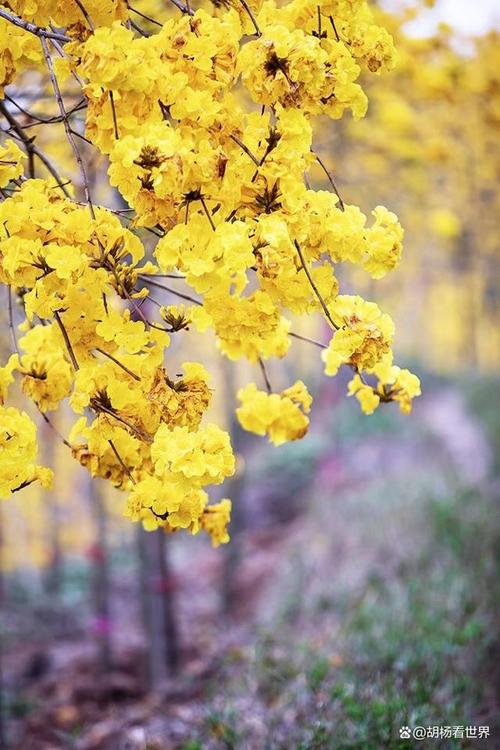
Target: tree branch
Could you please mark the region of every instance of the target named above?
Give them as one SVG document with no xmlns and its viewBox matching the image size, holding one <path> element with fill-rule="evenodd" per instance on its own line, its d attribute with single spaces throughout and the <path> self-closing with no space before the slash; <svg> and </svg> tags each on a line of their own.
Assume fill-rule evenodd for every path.
<svg viewBox="0 0 500 750">
<path fill-rule="evenodd" d="M 63 42 L 68 42 L 72 40 L 63 34 L 51 31 L 24 20 L 18 16 L 3 9 L 0 9 L 0 17 L 20 28 L 41 38 L 48 38 Z"/>
</svg>

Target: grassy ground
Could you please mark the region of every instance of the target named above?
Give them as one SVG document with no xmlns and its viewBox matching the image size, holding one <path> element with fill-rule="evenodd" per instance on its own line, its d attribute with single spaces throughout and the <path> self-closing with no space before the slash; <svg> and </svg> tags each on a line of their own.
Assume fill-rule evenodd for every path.
<svg viewBox="0 0 500 750">
<path fill-rule="evenodd" d="M 397 418 L 384 417 L 370 426 L 372 442 L 384 446 L 386 465 L 381 477 L 360 487 L 340 486 L 332 499 L 325 487 L 315 489 L 310 519 L 287 550 L 290 557 L 286 572 L 271 590 L 271 602 L 254 644 L 241 654 L 233 654 L 226 664 L 226 685 L 221 696 L 219 677 L 202 731 L 183 747 L 188 750 L 210 747 L 315 750 L 395 750 L 414 746 L 434 748 L 499 747 L 498 694 L 495 688 L 498 651 L 499 554 L 500 522 L 494 499 L 496 467 L 493 463 L 473 483 L 442 444 L 437 452 L 427 419 L 419 419 L 418 438 L 407 445 L 402 467 L 398 465 L 397 446 L 390 437 L 407 433 Z M 462 393 L 466 419 L 477 420 L 478 435 L 485 429 L 490 446 L 498 442 L 498 422 L 491 418 L 491 405 L 497 384 L 466 384 Z M 399 738 L 400 726 L 490 724 L 492 740 L 434 739 L 417 743 Z M 352 412 L 346 412 L 336 424 L 344 446 L 350 442 L 362 462 L 370 450 L 358 444 L 357 419 L 352 423 Z M 375 465 L 385 457 L 373 448 Z"/>
</svg>

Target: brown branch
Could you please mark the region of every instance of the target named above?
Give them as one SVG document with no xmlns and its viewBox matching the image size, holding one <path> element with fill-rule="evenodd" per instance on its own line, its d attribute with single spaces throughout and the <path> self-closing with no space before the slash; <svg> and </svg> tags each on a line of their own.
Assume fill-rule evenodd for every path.
<svg viewBox="0 0 500 750">
<path fill-rule="evenodd" d="M 339 206 L 342 211 L 345 211 L 345 206 L 337 187 L 333 177 L 331 173 L 322 160 L 318 154 L 311 148 L 311 151 L 314 155 L 318 163 L 322 168 L 326 175 L 331 185 L 339 200 Z"/>
<path fill-rule="evenodd" d="M 181 293 L 176 290 L 158 283 L 152 280 L 147 276 L 141 276 L 140 277 L 145 283 L 155 287 L 173 294 L 173 295 L 191 302 L 197 305 L 202 306 L 202 302 L 186 294 Z"/>
<path fill-rule="evenodd" d="M 91 405 L 96 413 L 102 412 L 112 417 L 119 422 L 135 433 L 137 437 L 145 442 L 150 443 L 152 442 L 152 438 L 144 433 L 132 424 L 120 416 L 114 411 L 111 409 L 109 409 L 101 404 L 95 407 Z"/>
<path fill-rule="evenodd" d="M 55 311 L 54 313 L 55 319 L 59 327 L 65 343 L 67 351 L 69 355 L 72 364 L 75 371 L 79 370 L 79 366 L 74 353 L 67 331 L 61 319 L 59 312 Z"/>
<path fill-rule="evenodd" d="M 19 491 L 34 483 L 36 480 L 36 478 L 32 478 L 34 479 L 24 481 L 19 485 L 11 490 L 11 494 Z"/>
<path fill-rule="evenodd" d="M 340 42 L 341 40 L 336 27 L 335 22 L 332 15 L 330 15 L 329 18 L 330 21 L 333 29 L 336 36 L 337 41 Z"/>
<path fill-rule="evenodd" d="M 72 449 L 72 447 L 68 440 L 66 440 L 62 434 L 58 430 L 47 416 L 45 413 L 43 413 L 37 405 L 40 414 L 44 420 L 60 439 L 68 448 Z"/>
<path fill-rule="evenodd" d="M 294 332 L 289 332 L 289 335 L 294 338 L 314 345 L 322 349 L 327 349 L 329 346 L 320 342 L 305 336 L 298 334 Z M 364 385 L 371 385 L 364 379 L 363 375 L 358 368 L 354 365 L 347 363 L 342 363 L 351 368 L 352 371 L 359 375 L 360 378 Z"/>
<path fill-rule="evenodd" d="M 204 198 L 201 194 L 200 197 L 200 201 L 202 205 L 204 211 L 210 224 L 213 231 L 217 230 L 216 229 L 216 228 L 211 215 L 207 208 L 206 203 Z"/>
<path fill-rule="evenodd" d="M 140 377 L 133 372 L 127 367 L 112 355 L 99 347 L 95 347 L 96 351 L 107 357 L 128 374 L 137 381 L 140 382 Z"/>
<path fill-rule="evenodd" d="M 294 244 L 297 250 L 302 266 L 310 284 L 321 306 L 328 321 L 335 330 L 339 328 L 333 320 L 326 304 L 313 279 L 305 260 L 300 246 L 296 239 L 294 240 Z"/>
<path fill-rule="evenodd" d="M 240 0 L 241 4 L 250 18 L 255 29 L 256 34 L 259 38 L 261 35 L 261 31 L 258 25 L 252 10 L 251 9 L 246 1 L 247 0 Z"/>
<path fill-rule="evenodd" d="M 112 112 L 113 123 L 115 140 L 119 140 L 119 135 L 117 119 L 115 104 L 113 95 L 113 91 L 109 90 L 109 96 Z"/>
<path fill-rule="evenodd" d="M 115 446 L 112 440 L 108 438 L 108 442 L 120 464 L 130 479 L 133 484 L 137 484 L 130 470 L 126 465 Z"/>
<path fill-rule="evenodd" d="M 36 155 L 38 159 L 42 162 L 53 178 L 54 178 L 66 197 L 70 197 L 69 193 L 65 188 L 64 184 L 61 178 L 46 156 L 40 150 L 34 143 L 34 139 L 29 137 L 24 131 L 23 127 L 16 120 L 3 101 L 0 101 L 0 111 L 3 115 L 9 124 L 9 130 L 14 131 L 19 139 L 23 143 L 31 165 L 31 158 Z"/>
<path fill-rule="evenodd" d="M 46 39 L 43 37 L 40 39 L 50 78 L 63 121 L 67 139 L 71 146 L 81 174 L 85 196 L 92 218 L 95 219 L 95 213 L 90 193 L 85 167 L 80 153 L 75 141 L 68 121 L 68 117 L 62 97 L 59 85 L 55 74 L 52 60 Z"/>
<path fill-rule="evenodd" d="M 164 26 L 161 23 L 145 14 L 133 7 L 129 4 L 127 4 L 128 9 L 132 12 L 138 15 L 144 19 L 160 27 Z"/>
<path fill-rule="evenodd" d="M 238 137 L 231 133 L 230 137 L 252 160 L 257 167 L 261 167 L 261 162 L 257 158 L 250 150 Z"/>
<path fill-rule="evenodd" d="M 179 0 L 171 0 L 169 1 L 183 13 L 192 16 L 194 16 L 194 11 L 186 5 L 185 5 Z"/>
<path fill-rule="evenodd" d="M 95 27 L 86 9 L 80 0 L 74 0 L 75 3 L 81 11 L 88 25 L 93 32 L 95 31 Z"/>
<path fill-rule="evenodd" d="M 42 117 L 22 107 L 17 101 L 7 94 L 5 94 L 5 98 L 10 102 L 21 112 L 32 120 L 34 121 L 23 126 L 24 131 L 35 126 L 62 122 L 63 119 L 60 115 L 47 118 Z M 75 112 L 76 112 L 87 107 L 86 100 L 82 99 L 72 109 L 67 111 L 68 118 Z"/>
<path fill-rule="evenodd" d="M 325 349 L 329 347 L 327 345 L 308 337 L 290 331 L 289 334 L 292 337 L 298 340 L 304 341 L 314 345 L 320 348 Z"/>
<path fill-rule="evenodd" d="M 0 17 L 20 28 L 41 38 L 47 38 L 57 40 L 63 42 L 68 42 L 72 40 L 68 37 L 59 33 L 50 31 L 37 25 L 24 20 L 18 16 L 3 9 L 0 9 Z"/>
<path fill-rule="evenodd" d="M 272 387 L 263 361 L 261 357 L 260 358 L 259 356 L 258 361 L 264 380 L 267 392 L 270 394 L 272 393 Z"/>
</svg>

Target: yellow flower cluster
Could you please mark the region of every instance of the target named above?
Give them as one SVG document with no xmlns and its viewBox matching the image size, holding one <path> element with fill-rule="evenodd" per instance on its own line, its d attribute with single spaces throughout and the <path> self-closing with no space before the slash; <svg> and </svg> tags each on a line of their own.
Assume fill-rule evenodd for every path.
<svg viewBox="0 0 500 750">
<path fill-rule="evenodd" d="M 39 480 L 43 487 L 50 487 L 53 479 L 51 470 L 35 464 L 37 452 L 36 426 L 27 414 L 13 407 L 8 407 L 4 405 L 9 385 L 13 382 L 13 373 L 19 364 L 18 354 L 13 354 L 5 367 L 0 367 L 0 498 L 3 499 Z"/>
<path fill-rule="evenodd" d="M 102 26 L 111 24 L 114 20 L 126 21 L 128 16 L 126 0 L 85 0 L 82 4 L 65 0 L 9 0 L 8 6 L 17 14 L 25 19 L 43 27 L 48 26 L 51 22 L 57 27 L 66 27 L 76 25 L 84 26 L 88 24 L 88 17 L 94 26 Z"/>
<path fill-rule="evenodd" d="M 0 17 L 0 95 L 3 99 L 5 87 L 9 85 L 21 71 L 29 67 L 37 65 L 42 60 L 40 45 L 37 39 L 33 36 Z"/>
<path fill-rule="evenodd" d="M 389 316 L 381 312 L 378 306 L 374 303 L 364 301 L 361 297 L 345 295 L 339 295 L 330 307 L 332 318 L 338 329 L 334 334 L 327 349 L 322 353 L 326 374 L 331 376 L 336 375 L 340 366 L 344 364 L 351 365 L 356 371 L 370 370 L 389 352 L 394 330 L 394 326 Z"/>
<path fill-rule="evenodd" d="M 359 402 L 364 413 L 372 414 L 381 402 L 395 401 L 399 403 L 400 409 L 405 414 L 411 413 L 413 399 L 421 394 L 419 378 L 408 370 L 392 365 L 392 355 L 386 355 L 379 364 L 372 368 L 371 373 L 377 377 L 378 384 L 373 386 L 363 381 L 357 373 L 348 385 L 348 395 L 355 395 Z"/>
<path fill-rule="evenodd" d="M 6 187 L 10 181 L 19 178 L 24 172 L 23 163 L 25 159 L 25 155 L 14 141 L 8 139 L 0 148 L 0 188 Z"/>
<path fill-rule="evenodd" d="M 307 433 L 309 420 L 306 415 L 310 410 L 312 399 L 303 381 L 297 381 L 294 385 L 279 394 L 260 391 L 254 382 L 249 384 L 238 392 L 238 398 L 242 404 L 236 411 L 239 422 L 244 429 L 259 435 L 268 435 L 270 442 L 279 445 L 289 441 L 300 439 Z"/>
<path fill-rule="evenodd" d="M 52 168 L 50 180 L 22 178 L 20 148 L 11 140 L 0 150 L 0 187 L 8 187 L 0 211 L 0 280 L 27 314 L 18 352 L 0 372 L 2 395 L 17 370 L 25 393 L 42 413 L 54 410 L 66 399 L 77 417 L 68 440 L 73 456 L 93 474 L 128 492 L 126 515 L 150 529 L 208 531 L 215 545 L 228 541 L 229 499 L 209 506 L 206 485 L 219 484 L 235 470 L 228 433 L 203 421 L 211 398 L 208 374 L 200 364 L 188 361 L 174 378 L 164 356 L 172 337 L 194 328 L 214 331 L 220 352 L 232 360 L 245 358 L 252 363 L 286 355 L 292 336 L 290 315 L 322 314 L 335 333 L 323 355 L 327 374 L 334 375 L 342 364 L 371 373 L 389 360 L 393 323 L 378 307 L 357 297 L 340 296 L 335 264 L 352 262 L 377 279 L 399 264 L 403 233 L 396 216 L 379 205 L 370 226 L 359 208 L 345 204 L 335 192 L 312 188 L 309 173 L 317 158 L 313 148 L 313 115 L 340 118 L 347 109 L 357 118 L 365 114 L 367 101 L 358 79 L 363 68 L 376 73 L 394 66 L 395 52 L 390 34 L 375 23 L 366 0 L 298 0 L 277 4 L 274 0 L 220 3 L 210 11 L 186 7 L 142 31 L 125 0 L 85 0 L 81 3 L 11 0 L 0 24 L 0 78 L 7 86 L 24 67 L 45 66 L 61 116 L 43 120 L 44 128 L 62 121 L 83 185 L 67 187 Z M 241 390 L 238 417 L 242 426 L 279 444 L 305 435 L 312 398 L 301 380 L 280 393 L 265 393 L 252 383 Z M 6 416 L 5 451 L 0 460 L 0 486 L 12 491 L 47 475 L 34 465 L 35 428 L 25 415 L 2 406 Z M 110 186 L 116 188 L 128 208 L 114 212 L 93 203 L 84 163 L 60 92 L 66 83 L 86 110 L 85 137 L 106 159 Z M 397 400 L 406 412 L 417 389 L 413 376 L 392 366 L 380 373 L 379 400 Z M 156 302 L 149 288 L 189 299 L 190 307 Z M 12 114 L 10 124 L 29 152 L 32 141 Z M 25 457 L 22 470 L 12 462 L 13 449 Z M 158 239 L 144 247 L 138 228 Z M 150 302 L 158 308 L 157 320 L 151 320 Z M 174 288 L 163 285 L 163 277 L 172 275 Z M 177 291 L 180 281 L 190 294 Z"/>
<path fill-rule="evenodd" d="M 140 520 L 147 529 L 152 530 L 162 525 L 171 531 L 182 528 L 196 534 L 203 525 L 206 513 L 217 513 L 215 506 L 207 506 L 208 497 L 202 487 L 208 484 L 218 484 L 234 473 L 235 460 L 232 453 L 228 434 L 213 424 L 191 433 L 187 427 L 176 427 L 171 430 L 166 424 L 162 424 L 157 431 L 151 446 L 151 458 L 154 473 L 134 484 L 127 503 L 126 515 L 135 521 Z M 225 535 L 219 522 L 207 526 L 214 534 L 214 544 L 218 544 Z M 229 507 L 224 516 L 226 523 L 229 519 Z"/>
<path fill-rule="evenodd" d="M 39 466 L 34 463 L 37 453 L 36 426 L 27 414 L 13 407 L 0 406 L 0 451 L 1 461 L 0 484 L 0 498 L 5 498 L 38 480 L 46 488 L 51 486 L 52 480 L 52 470 Z"/>
</svg>

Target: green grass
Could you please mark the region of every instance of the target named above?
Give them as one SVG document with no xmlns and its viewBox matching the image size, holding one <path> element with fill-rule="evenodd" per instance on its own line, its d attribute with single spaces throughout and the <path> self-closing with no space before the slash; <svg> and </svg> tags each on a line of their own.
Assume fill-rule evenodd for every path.
<svg viewBox="0 0 500 750">
<path fill-rule="evenodd" d="M 491 522 L 491 498 L 465 491 L 456 497 L 429 501 L 429 537 L 419 559 L 403 567 L 400 577 L 370 581 L 362 599 L 351 614 L 343 636 L 344 666 L 329 669 L 325 654 L 311 653 L 303 666 L 309 691 L 325 690 L 328 696 L 315 703 L 309 720 L 295 746 L 300 750 L 371 750 L 409 748 L 411 743 L 399 739 L 399 728 L 404 725 L 464 725 L 474 722 L 481 708 L 484 671 L 495 635 L 494 607 L 500 593 L 498 580 L 499 564 L 494 552 L 499 531 Z M 464 747 L 461 740 L 431 740 L 419 743 L 419 747 L 446 748 Z"/>
<path fill-rule="evenodd" d="M 433 447 L 425 430 L 415 437 L 415 427 L 402 420 L 396 410 L 386 410 L 367 420 L 349 402 L 336 408 L 324 433 L 332 432 L 344 448 L 368 440 L 397 437 L 419 447 L 418 458 L 401 485 L 373 483 L 354 491 L 352 527 L 362 554 L 366 543 L 372 552 L 364 558 L 364 577 L 354 576 L 355 585 L 327 565 L 316 569 L 309 559 L 307 547 L 289 550 L 287 576 L 272 607 L 272 616 L 256 634 L 242 665 L 229 665 L 222 696 L 218 682 L 211 699 L 218 708 L 246 699 L 245 710 L 264 728 L 265 738 L 255 741 L 253 728 L 245 715 L 228 717 L 227 713 L 199 738 L 203 748 L 233 747 L 243 750 L 405 750 L 415 747 L 414 740 L 399 739 L 399 727 L 493 724 L 491 699 L 498 642 L 498 603 L 500 599 L 500 519 L 494 500 L 494 484 L 500 465 L 493 464 L 491 475 L 478 487 L 459 486 L 459 474 L 430 461 L 426 468 L 424 450 L 433 459 Z M 491 405 L 500 395 L 499 381 L 468 379 L 459 386 L 471 414 L 483 428 L 494 452 L 500 447 L 500 422 Z M 323 444 L 316 441 L 307 448 L 299 445 L 261 462 L 261 472 L 281 475 L 295 467 L 294 481 L 301 483 L 303 469 L 322 456 Z M 457 739 L 419 741 L 417 747 L 442 750 L 486 745 Z M 345 496 L 318 498 L 320 539 L 311 538 L 311 544 L 329 545 L 322 503 L 344 503 Z M 395 529 L 405 543 L 392 550 L 384 536 L 384 528 Z M 351 566 L 356 567 L 355 547 L 350 546 Z M 333 529 L 332 537 L 349 529 Z"/>
</svg>

